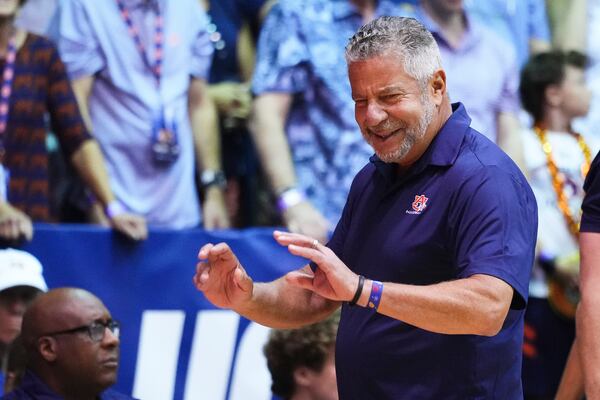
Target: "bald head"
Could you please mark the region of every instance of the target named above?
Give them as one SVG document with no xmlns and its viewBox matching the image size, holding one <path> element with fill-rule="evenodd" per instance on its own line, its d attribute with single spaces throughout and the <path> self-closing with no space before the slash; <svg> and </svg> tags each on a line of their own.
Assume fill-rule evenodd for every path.
<svg viewBox="0 0 600 400">
<path fill-rule="evenodd" d="M 101 300 L 86 290 L 75 288 L 61 288 L 49 291 L 34 300 L 23 317 L 22 338 L 28 357 L 28 367 L 56 392 L 68 398 L 88 399 L 93 398 L 108 387 L 115 383 L 119 357 L 118 325 L 113 321 L 109 312 Z"/>
<path fill-rule="evenodd" d="M 91 293 L 85 290 L 77 288 L 59 288 L 50 291 L 37 297 L 31 304 L 23 317 L 22 335 L 25 345 L 28 347 L 33 344 L 37 338 L 47 333 L 67 329 L 91 322 L 85 319 L 89 313 L 98 310 L 106 310 L 106 308 L 100 299 Z"/>
</svg>

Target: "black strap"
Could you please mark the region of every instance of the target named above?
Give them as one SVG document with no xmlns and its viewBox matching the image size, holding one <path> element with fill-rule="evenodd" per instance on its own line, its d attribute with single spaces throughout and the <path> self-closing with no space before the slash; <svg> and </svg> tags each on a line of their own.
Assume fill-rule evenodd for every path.
<svg viewBox="0 0 600 400">
<path fill-rule="evenodd" d="M 358 286 L 353 298 L 352 299 L 349 303 L 350 306 L 354 306 L 359 299 L 362 293 L 363 288 L 365 280 L 365 276 L 359 275 L 359 279 Z"/>
</svg>

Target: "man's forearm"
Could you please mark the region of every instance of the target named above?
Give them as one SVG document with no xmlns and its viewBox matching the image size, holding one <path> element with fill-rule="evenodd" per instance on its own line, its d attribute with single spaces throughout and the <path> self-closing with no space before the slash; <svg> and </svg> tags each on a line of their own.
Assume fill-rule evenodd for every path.
<svg viewBox="0 0 600 400">
<path fill-rule="evenodd" d="M 252 300 L 241 308 L 235 311 L 247 318 L 265 326 L 280 329 L 291 329 L 317 322 L 327 317 L 339 307 L 339 303 L 325 299 L 307 290 L 291 286 L 286 281 L 284 277 L 269 283 L 254 283 Z"/>
<path fill-rule="evenodd" d="M 218 115 L 216 107 L 214 103 L 208 94 L 205 84 L 202 80 L 193 79 L 190 86 L 189 103 L 189 109 L 190 121 L 194 139 L 195 152 L 199 171 L 208 170 L 221 170 L 220 134 L 218 124 Z"/>
<path fill-rule="evenodd" d="M 577 315 L 577 328 L 579 356 L 581 360 L 581 367 L 584 377 L 586 398 L 589 400 L 600 400 L 600 334 L 600 316 L 598 312 L 600 309 L 600 298 L 586 298 L 584 297 L 580 303 Z"/>
<path fill-rule="evenodd" d="M 87 140 L 76 150 L 71 159 L 75 168 L 87 186 L 101 203 L 106 206 L 115 199 L 114 195 L 110 187 L 108 174 L 106 170 L 103 156 L 99 147 L 95 140 Z"/>
<path fill-rule="evenodd" d="M 503 112 L 498 115 L 497 126 L 497 133 L 498 131 L 497 142 L 498 146 L 511 157 L 511 158 L 523 172 L 527 171 L 524 159 L 523 145 L 521 137 L 521 128 L 517 116 L 511 113 Z"/>
<path fill-rule="evenodd" d="M 571 50 L 575 50 L 586 53 L 587 49 L 588 21 L 588 0 L 553 0 L 549 5 L 548 11 L 550 19 L 552 23 L 552 36 L 554 47 L 566 51 Z"/>
<path fill-rule="evenodd" d="M 72 81 L 72 86 L 75 97 L 78 104 L 81 115 L 88 131 L 92 132 L 93 130 L 89 108 L 88 104 L 90 95 L 94 84 L 94 77 L 90 76 L 87 76 L 76 79 Z"/>
<path fill-rule="evenodd" d="M 570 351 L 556 395 L 555 400 L 580 400 L 584 394 L 583 379 L 577 339 L 575 340 Z"/>
<path fill-rule="evenodd" d="M 445 334 L 471 334 L 489 336 L 493 336 L 500 330 L 505 319 L 512 299 L 513 289 L 506 283 L 497 278 L 486 275 L 475 275 L 471 277 L 427 286 L 385 283 L 378 312 L 428 331 Z M 367 305 L 373 281 L 367 280 L 358 304 L 363 306 Z"/>
<path fill-rule="evenodd" d="M 577 339 L 580 359 L 583 372 L 586 398 L 590 400 L 600 400 L 600 336 L 597 332 L 600 332 L 600 294 L 598 290 L 600 286 L 600 272 L 599 268 L 600 252 L 600 233 L 581 232 L 580 239 L 581 263 L 580 279 L 581 299 L 578 307 L 576 320 L 577 326 Z"/>
<path fill-rule="evenodd" d="M 253 116 L 251 120 L 250 129 L 260 160 L 274 192 L 279 193 L 285 189 L 296 185 L 296 178 L 289 146 L 285 132 L 285 124 L 291 101 L 291 94 L 282 94 L 269 93 L 258 96 L 255 100 L 253 107 Z"/>
</svg>

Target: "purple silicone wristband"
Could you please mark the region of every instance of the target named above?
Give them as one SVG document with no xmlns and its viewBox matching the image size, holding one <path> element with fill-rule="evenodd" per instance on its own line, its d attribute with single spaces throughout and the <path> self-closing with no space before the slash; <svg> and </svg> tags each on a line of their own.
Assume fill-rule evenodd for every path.
<svg viewBox="0 0 600 400">
<path fill-rule="evenodd" d="M 117 216 L 126 212 L 124 205 L 117 200 L 113 200 L 106 206 L 105 210 L 105 214 L 111 219 Z"/>
<path fill-rule="evenodd" d="M 304 193 L 297 188 L 293 187 L 285 190 L 278 196 L 277 203 L 277 207 L 280 212 L 284 212 L 289 208 L 294 206 L 305 200 Z"/>
<path fill-rule="evenodd" d="M 370 295 L 368 303 L 368 307 L 377 311 L 381 298 L 383 290 L 383 284 L 382 282 L 373 280 L 372 282 L 372 286 Z"/>
</svg>

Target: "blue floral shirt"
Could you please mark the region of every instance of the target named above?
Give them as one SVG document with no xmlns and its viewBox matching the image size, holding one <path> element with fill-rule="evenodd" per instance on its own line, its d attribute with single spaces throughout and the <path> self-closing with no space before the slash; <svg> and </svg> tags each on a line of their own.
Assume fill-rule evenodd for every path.
<svg viewBox="0 0 600 400">
<path fill-rule="evenodd" d="M 289 93 L 294 96 L 286 125 L 286 132 L 292 155 L 299 186 L 304 190 L 310 200 L 328 219 L 332 227 L 337 223 L 346 200 L 353 177 L 368 161 L 373 151 L 363 139 L 354 118 L 354 108 L 344 55 L 344 50 L 348 40 L 364 22 L 362 17 L 348 0 L 287 0 L 274 6 L 264 23 L 259 41 L 255 73 L 253 79 L 253 92 L 257 95 L 269 92 Z M 375 16 L 400 14 L 400 8 L 387 0 L 378 2 Z"/>
</svg>

